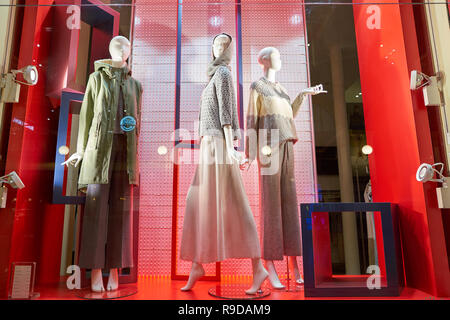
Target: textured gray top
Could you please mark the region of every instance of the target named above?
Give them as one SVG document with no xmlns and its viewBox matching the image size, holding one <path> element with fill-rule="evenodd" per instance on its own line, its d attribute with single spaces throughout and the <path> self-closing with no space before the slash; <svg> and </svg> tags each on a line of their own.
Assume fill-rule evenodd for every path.
<svg viewBox="0 0 450 320">
<path fill-rule="evenodd" d="M 201 103 L 199 117 L 199 136 L 201 137 L 206 135 L 223 137 L 224 139 L 223 126 L 227 125 L 231 125 L 233 132 L 233 139 L 236 140 L 241 138 L 238 118 L 235 93 L 233 82 L 230 70 L 224 66 L 220 66 L 217 70 L 203 91 L 201 99 Z"/>
</svg>

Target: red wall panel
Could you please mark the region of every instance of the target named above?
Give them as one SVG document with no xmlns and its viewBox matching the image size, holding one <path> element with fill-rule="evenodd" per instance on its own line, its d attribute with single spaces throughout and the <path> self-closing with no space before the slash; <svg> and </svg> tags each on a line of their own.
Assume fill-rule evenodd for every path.
<svg viewBox="0 0 450 320">
<path fill-rule="evenodd" d="M 6 163 L 6 173 L 15 170 L 23 181 L 26 187 L 18 191 L 9 189 L 7 208 L 2 210 L 0 225 L 5 221 L 9 228 L 2 230 L 6 242 L 1 244 L 1 260 L 0 294 L 5 297 L 8 277 L 8 268 L 11 262 L 20 261 L 34 261 L 38 263 L 37 272 L 41 283 L 58 281 L 60 257 L 62 229 L 63 206 L 50 205 L 51 197 L 54 153 L 56 145 L 52 141 L 56 141 L 56 130 L 58 119 L 57 112 L 52 112 L 50 102 L 45 96 L 46 70 L 46 61 L 50 48 L 50 33 L 47 28 L 51 26 L 51 7 L 45 6 L 31 6 L 24 9 L 24 26 L 22 31 L 18 63 L 19 68 L 32 64 L 38 67 L 39 75 L 39 81 L 37 85 L 32 87 L 22 86 L 20 102 L 13 105 L 12 120 L 9 139 L 9 146 Z M 53 2 L 48 0 L 34 2 L 40 5 L 47 5 Z"/>
<path fill-rule="evenodd" d="M 391 202 L 399 204 L 400 221 L 404 254 L 406 278 L 408 286 L 414 287 L 433 294 L 448 295 L 450 288 L 448 274 L 448 263 L 444 271 L 442 261 L 445 253 L 442 247 L 445 243 L 439 243 L 442 233 L 442 222 L 438 221 L 435 201 L 436 194 L 430 190 L 431 184 L 425 186 L 415 180 L 415 172 L 422 161 L 433 162 L 430 136 L 426 111 L 415 93 L 411 95 L 409 88 L 409 70 L 420 66 L 414 64 L 417 60 L 417 45 L 411 42 L 414 36 L 410 28 L 404 31 L 402 23 L 408 23 L 412 21 L 403 21 L 399 5 L 388 4 L 384 5 L 354 5 L 354 13 L 359 64 L 360 71 L 367 139 L 367 143 L 373 147 L 374 151 L 369 157 L 372 184 L 373 198 L 376 202 Z M 379 27 L 371 28 L 371 17 L 380 20 Z"/>
</svg>

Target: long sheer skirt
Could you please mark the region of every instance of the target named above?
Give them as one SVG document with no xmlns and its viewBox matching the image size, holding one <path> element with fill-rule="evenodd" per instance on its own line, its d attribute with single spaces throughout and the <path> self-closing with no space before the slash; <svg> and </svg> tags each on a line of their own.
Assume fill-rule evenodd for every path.
<svg viewBox="0 0 450 320">
<path fill-rule="evenodd" d="M 199 163 L 187 195 L 180 254 L 181 259 L 201 263 L 208 263 L 220 261 L 230 258 L 259 258 L 261 254 L 259 240 L 255 222 L 243 184 L 238 163 L 232 160 L 226 150 L 225 140 L 219 137 L 211 136 L 204 136 L 201 141 L 200 148 Z"/>
</svg>

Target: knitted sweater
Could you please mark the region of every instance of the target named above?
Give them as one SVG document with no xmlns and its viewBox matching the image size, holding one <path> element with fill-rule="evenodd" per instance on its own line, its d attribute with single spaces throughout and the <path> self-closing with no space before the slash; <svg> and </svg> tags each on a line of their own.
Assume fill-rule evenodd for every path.
<svg viewBox="0 0 450 320">
<path fill-rule="evenodd" d="M 267 145 L 273 147 L 286 140 L 291 140 L 295 142 L 298 141 L 294 120 L 297 113 L 303 100 L 303 95 L 299 95 L 292 104 L 285 88 L 278 83 L 271 82 L 264 77 L 251 84 L 250 99 L 247 114 L 247 126 L 245 151 L 246 157 L 253 161 L 258 155 L 257 150 L 261 151 L 261 148 Z"/>
<path fill-rule="evenodd" d="M 233 139 L 236 140 L 241 138 L 238 118 L 235 94 L 233 83 L 230 70 L 224 66 L 220 66 L 212 77 L 210 81 L 203 91 L 201 100 L 201 104 L 199 116 L 199 136 L 201 137 L 205 135 L 216 136 L 224 138 L 223 126 L 227 125 L 231 125 L 233 130 Z"/>
</svg>

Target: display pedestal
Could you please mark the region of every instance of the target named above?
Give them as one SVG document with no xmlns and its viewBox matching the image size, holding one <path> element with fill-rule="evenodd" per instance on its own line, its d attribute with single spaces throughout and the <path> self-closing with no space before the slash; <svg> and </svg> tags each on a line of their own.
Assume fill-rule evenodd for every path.
<svg viewBox="0 0 450 320">
<path fill-rule="evenodd" d="M 279 281 L 286 287 L 283 289 L 276 290 L 279 291 L 292 292 L 296 292 L 303 291 L 304 289 L 304 283 L 300 284 L 298 284 L 294 278 L 291 279 L 287 278 L 289 279 L 284 279 Z"/>
<path fill-rule="evenodd" d="M 303 291 L 304 287 L 304 283 L 300 284 L 297 283 L 295 277 L 291 276 L 291 274 L 289 266 L 289 258 L 287 258 L 286 261 L 286 279 L 280 280 L 280 282 L 286 287 L 283 289 L 277 289 L 277 291 L 294 292 Z"/>
<path fill-rule="evenodd" d="M 75 290 L 75 296 L 83 299 L 94 300 L 116 299 L 126 297 L 133 295 L 137 293 L 137 286 L 133 285 L 134 286 L 119 286 L 118 290 L 112 291 L 107 291 L 99 293 L 91 291 L 90 287 L 84 288 L 79 290 Z"/>
<path fill-rule="evenodd" d="M 269 288 L 265 287 L 261 287 L 261 290 L 254 295 L 249 295 L 245 293 L 245 290 L 249 289 L 251 285 L 249 284 L 219 284 L 207 290 L 210 295 L 218 298 L 235 300 L 248 300 L 259 299 L 267 296 L 271 293 Z"/>
</svg>

